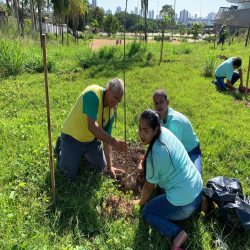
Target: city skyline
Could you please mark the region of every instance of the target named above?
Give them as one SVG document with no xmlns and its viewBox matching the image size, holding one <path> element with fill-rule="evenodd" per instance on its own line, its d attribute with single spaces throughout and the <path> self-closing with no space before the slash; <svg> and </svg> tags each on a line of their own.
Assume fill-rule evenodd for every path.
<svg viewBox="0 0 250 250">
<path fill-rule="evenodd" d="M 188 10 L 193 18 L 197 13 L 197 18 L 201 17 L 199 16 L 205 17 L 212 12 L 217 13 L 220 7 L 228 7 L 232 5 L 225 0 L 212 0 L 208 1 L 200 0 L 194 0 L 190 1 L 182 0 L 176 0 L 175 10 L 179 17 L 180 12 L 184 9 Z M 121 7 L 121 11 L 124 11 L 125 9 L 126 0 L 96 0 L 98 7 L 104 8 L 105 12 L 110 9 L 114 15 L 116 13 L 116 9 L 119 5 Z M 154 11 L 154 16 L 158 15 L 163 5 L 168 4 L 173 6 L 175 1 L 172 0 L 167 3 L 162 0 L 156 1 L 149 1 L 148 6 L 148 11 Z M 132 2 L 128 1 L 127 12 L 130 13 L 135 13 L 135 8 L 139 7 L 138 8 L 138 15 L 141 9 L 141 1 L 136 1 Z"/>
</svg>

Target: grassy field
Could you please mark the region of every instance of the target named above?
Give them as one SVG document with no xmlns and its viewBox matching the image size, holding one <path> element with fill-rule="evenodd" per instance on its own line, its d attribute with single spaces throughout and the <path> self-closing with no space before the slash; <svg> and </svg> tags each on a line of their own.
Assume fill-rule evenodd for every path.
<svg viewBox="0 0 250 250">
<path fill-rule="evenodd" d="M 42 61 L 42 52 L 36 39 L 25 38 L 21 42 L 20 51 L 23 64 L 18 74 L 10 75 L 1 68 L 0 103 L 1 110 L 0 127 L 0 249 L 135 249 L 170 249 L 171 242 L 144 222 L 139 208 L 135 207 L 133 214 L 120 217 L 110 216 L 105 212 L 106 200 L 111 195 L 131 199 L 131 193 L 125 195 L 114 188 L 113 181 L 98 173 L 83 160 L 75 183 L 68 182 L 60 173 L 54 156 L 57 206 L 53 208 L 51 190 L 44 76 L 41 69 Z M 127 139 L 134 145 L 138 137 L 138 116 L 145 109 L 153 106 L 152 95 L 155 90 L 162 88 L 167 91 L 170 101 L 170 106 L 186 115 L 190 120 L 200 141 L 203 157 L 204 185 L 210 178 L 221 175 L 232 178 L 236 177 L 241 181 L 244 193 L 250 195 L 250 128 L 250 107 L 244 104 L 245 96 L 228 92 L 218 93 L 211 81 L 213 77 L 204 77 L 204 56 L 210 53 L 227 57 L 240 56 L 243 60 L 244 83 L 246 82 L 249 48 L 245 48 L 243 42 L 217 48 L 213 53 L 213 45 L 204 43 L 174 45 L 164 44 L 163 61 L 159 66 L 160 44 L 127 44 L 126 50 Z M 119 46 L 111 48 L 102 48 L 95 52 L 88 49 L 88 44 L 81 42 L 76 46 L 71 39 L 70 46 L 62 45 L 49 35 L 47 39 L 47 55 L 51 71 L 48 76 L 50 96 L 52 135 L 54 145 L 60 132 L 61 126 L 82 90 L 87 86 L 93 84 L 104 86 L 112 78 L 118 77 L 123 79 L 123 48 Z M 206 218 L 197 213 L 189 219 L 179 223 L 189 234 L 190 249 L 219 249 L 217 242 L 219 237 L 232 249 L 250 249 L 250 232 L 240 236 L 220 223 L 216 209 L 212 215 Z M 113 129 L 113 135 L 124 140 L 123 102 L 118 107 L 118 117 L 116 129 Z M 14 36 L 5 35 L 2 41 L 12 44 Z M 89 65 L 85 72 L 82 67 L 86 61 Z M 224 60 L 216 59 L 216 66 Z M 14 59 L 17 52 L 13 52 Z M 12 49 L 20 45 L 16 44 Z"/>
</svg>

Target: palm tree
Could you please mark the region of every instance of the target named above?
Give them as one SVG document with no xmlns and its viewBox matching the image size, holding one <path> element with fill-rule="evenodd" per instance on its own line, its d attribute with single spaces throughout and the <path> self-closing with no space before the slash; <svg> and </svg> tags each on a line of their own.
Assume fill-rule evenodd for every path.
<svg viewBox="0 0 250 250">
<path fill-rule="evenodd" d="M 148 6 L 148 0 L 141 0 L 141 6 L 142 10 L 144 10 L 145 25 L 145 40 L 147 43 L 147 24 L 146 26 L 147 22 L 146 24 L 147 20 Z"/>
</svg>

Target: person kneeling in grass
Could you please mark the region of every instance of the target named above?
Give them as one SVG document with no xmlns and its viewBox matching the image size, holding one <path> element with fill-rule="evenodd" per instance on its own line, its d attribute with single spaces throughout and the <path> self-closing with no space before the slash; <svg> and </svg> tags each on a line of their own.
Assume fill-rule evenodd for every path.
<svg viewBox="0 0 250 250">
<path fill-rule="evenodd" d="M 167 98 L 167 93 L 163 90 L 158 90 L 154 93 L 153 98 L 155 109 L 161 116 L 161 125 L 166 128 L 170 130 L 180 141 L 183 145 L 187 152 L 191 160 L 195 166 L 202 176 L 202 155 L 199 142 L 196 133 L 195 133 L 191 124 L 187 117 L 180 113 L 169 107 L 169 101 Z"/>
<path fill-rule="evenodd" d="M 242 63 L 242 59 L 238 57 L 231 57 L 218 66 L 215 72 L 216 80 L 211 82 L 213 82 L 217 86 L 220 91 L 222 91 L 226 90 L 226 86 L 227 87 L 233 90 L 237 89 L 233 86 L 236 81 L 240 78 L 240 84 L 239 89 L 242 93 L 244 91 L 243 80 L 241 65 Z M 226 78 L 228 82 L 224 83 L 224 82 L 224 78 Z M 233 70 L 238 69 L 239 73 Z"/>
<path fill-rule="evenodd" d="M 126 173 L 124 171 L 113 167 L 112 160 L 112 147 L 116 150 L 123 152 L 127 151 L 128 147 L 126 143 L 111 136 L 114 117 L 114 108 L 122 99 L 124 92 L 124 82 L 120 79 L 117 78 L 112 80 L 107 84 L 106 89 L 97 85 L 88 86 L 80 95 L 75 105 L 72 109 L 65 121 L 62 127 L 61 135 L 58 139 L 55 151 L 58 155 L 59 161 L 59 166 L 63 172 L 72 180 L 76 179 L 79 163 L 82 156 L 92 165 L 98 170 L 100 171 L 107 166 L 110 170 L 114 177 L 116 177 L 116 172 Z M 102 148 L 102 141 L 104 144 L 104 152 Z"/>
<path fill-rule="evenodd" d="M 203 183 L 201 176 L 189 157 L 182 143 L 167 129 L 161 126 L 159 114 L 153 110 L 147 109 L 140 115 L 139 122 L 139 135 L 143 145 L 149 145 L 145 157 L 139 164 L 139 170 L 141 178 L 146 178 L 143 188 L 141 199 L 133 201 L 135 204 L 144 205 L 149 199 L 153 191 L 156 183 L 164 190 L 164 194 L 157 196 L 147 203 L 143 209 L 143 216 L 146 221 L 157 229 L 166 237 L 170 237 L 173 243 L 172 249 L 179 249 L 187 241 L 187 233 L 172 221 L 183 220 L 189 217 L 194 213 L 201 203 Z"/>
</svg>

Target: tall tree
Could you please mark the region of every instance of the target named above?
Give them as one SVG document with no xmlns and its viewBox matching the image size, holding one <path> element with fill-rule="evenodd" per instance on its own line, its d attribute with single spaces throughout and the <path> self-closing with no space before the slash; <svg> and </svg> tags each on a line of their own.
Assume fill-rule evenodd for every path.
<svg viewBox="0 0 250 250">
<path fill-rule="evenodd" d="M 162 35 L 161 51 L 160 60 L 160 64 L 162 60 L 163 46 L 164 38 L 164 34 L 166 29 L 171 27 L 175 22 L 174 17 L 175 13 L 171 5 L 164 5 L 162 8 L 161 12 L 160 10 L 160 15 L 162 19 L 158 22 L 160 26 Z"/>
<path fill-rule="evenodd" d="M 113 34 L 117 32 L 118 28 L 118 22 L 116 18 L 116 17 L 111 14 L 109 14 L 105 17 L 104 22 L 104 31 L 108 33 L 108 36 L 112 36 L 110 35 Z"/>
<path fill-rule="evenodd" d="M 141 7 L 144 13 L 145 23 L 145 40 L 147 43 L 147 20 L 148 6 L 148 0 L 141 0 Z"/>
</svg>

